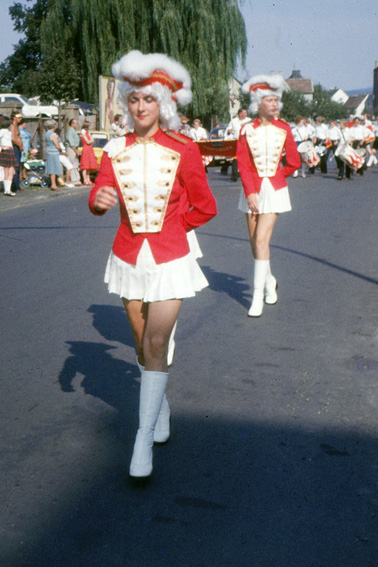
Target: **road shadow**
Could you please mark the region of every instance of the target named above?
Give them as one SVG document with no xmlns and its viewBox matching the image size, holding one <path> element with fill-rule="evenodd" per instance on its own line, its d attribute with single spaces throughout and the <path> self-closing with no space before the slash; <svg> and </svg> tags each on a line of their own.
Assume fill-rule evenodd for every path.
<svg viewBox="0 0 378 567">
<path fill-rule="evenodd" d="M 251 291 L 250 286 L 243 277 L 233 275 L 229 273 L 219 272 L 208 266 L 200 266 L 208 281 L 210 289 L 218 293 L 226 293 L 232 299 L 236 301 L 245 308 L 249 307 L 251 299 Z"/>
<path fill-rule="evenodd" d="M 288 248 L 278 245 L 271 245 L 271 249 L 272 248 L 305 258 L 321 264 L 344 273 L 351 275 L 364 281 L 378 285 L 378 280 L 365 275 L 355 271 L 334 263 L 322 258 L 296 250 Z"/>
<path fill-rule="evenodd" d="M 137 403 L 135 387 L 140 374 L 136 364 L 131 364 L 120 359 L 113 357 L 109 351 L 117 348 L 113 346 L 99 343 L 80 341 L 67 341 L 70 354 L 67 358 L 58 376 L 58 381 L 63 392 L 70 393 L 75 391 L 74 381 L 80 380 L 79 386 L 83 389 L 85 394 L 100 399 L 110 406 L 120 411 L 125 411 L 126 405 L 128 408 L 130 397 L 133 404 Z"/>
<path fill-rule="evenodd" d="M 2 564 L 14 567 L 111 567 L 152 565 L 156 567 L 225 567 L 236 566 L 271 567 L 375 567 L 378 552 L 377 517 L 378 500 L 376 490 L 378 475 L 376 438 L 345 430 L 327 428 L 320 430 L 277 423 L 272 424 L 210 416 L 200 412 L 190 417 L 173 413 L 173 436 L 168 445 L 154 449 L 154 475 L 145 487 L 135 487 L 128 480 L 124 448 L 109 426 L 107 448 L 112 457 L 94 472 L 94 479 L 89 486 L 78 485 L 68 501 L 58 497 L 56 502 L 50 504 L 48 525 L 39 537 L 33 536 L 32 525 L 28 540 L 12 550 L 6 544 L 1 551 Z M 85 462 L 82 469 L 94 467 L 94 462 Z"/>
<path fill-rule="evenodd" d="M 117 306 L 98 304 L 92 304 L 87 311 L 93 315 L 93 326 L 105 340 L 121 343 L 134 348 L 134 341 L 131 329 L 124 309 L 122 305 Z"/>
</svg>

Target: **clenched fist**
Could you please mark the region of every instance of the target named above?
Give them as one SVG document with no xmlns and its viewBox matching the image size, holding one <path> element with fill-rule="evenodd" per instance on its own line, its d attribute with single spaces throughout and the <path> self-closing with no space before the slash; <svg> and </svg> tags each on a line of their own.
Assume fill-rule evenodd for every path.
<svg viewBox="0 0 378 567">
<path fill-rule="evenodd" d="M 117 205 L 117 195 L 116 190 L 112 187 L 108 186 L 104 186 L 99 189 L 96 195 L 94 203 L 94 207 L 97 212 L 103 212 L 108 210 L 113 206 Z"/>
</svg>

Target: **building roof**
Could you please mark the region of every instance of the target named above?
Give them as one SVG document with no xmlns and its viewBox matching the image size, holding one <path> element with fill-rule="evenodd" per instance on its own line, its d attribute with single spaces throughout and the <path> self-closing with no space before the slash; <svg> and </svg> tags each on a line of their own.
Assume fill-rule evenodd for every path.
<svg viewBox="0 0 378 567">
<path fill-rule="evenodd" d="M 360 104 L 366 100 L 369 95 L 367 94 L 359 94 L 361 95 L 350 96 L 348 100 L 346 101 L 345 106 L 346 108 L 353 109 L 357 108 Z"/>
<path fill-rule="evenodd" d="M 287 84 L 291 90 L 299 92 L 303 94 L 313 94 L 314 89 L 313 88 L 313 84 L 312 79 L 298 78 L 289 78 L 285 80 Z"/>
</svg>

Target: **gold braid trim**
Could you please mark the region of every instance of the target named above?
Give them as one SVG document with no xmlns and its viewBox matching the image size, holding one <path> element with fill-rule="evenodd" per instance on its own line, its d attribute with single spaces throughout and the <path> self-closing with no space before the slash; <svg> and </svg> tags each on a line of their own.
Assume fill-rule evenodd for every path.
<svg viewBox="0 0 378 567">
<path fill-rule="evenodd" d="M 165 131 L 164 133 L 179 142 L 186 145 L 190 140 L 188 138 L 187 140 L 179 136 L 173 132 L 169 130 Z"/>
</svg>

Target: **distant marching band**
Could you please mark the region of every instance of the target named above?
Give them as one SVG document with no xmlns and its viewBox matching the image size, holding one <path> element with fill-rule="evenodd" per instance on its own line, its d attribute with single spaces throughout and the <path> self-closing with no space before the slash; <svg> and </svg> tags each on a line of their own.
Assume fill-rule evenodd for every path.
<svg viewBox="0 0 378 567">
<path fill-rule="evenodd" d="M 301 160 L 301 167 L 293 173 L 293 177 L 306 177 L 306 165 L 308 169 L 308 174 L 313 175 L 317 169 L 323 174 L 328 174 L 328 162 L 335 159 L 337 170 L 337 176 L 339 180 L 350 179 L 354 172 L 359 175 L 363 175 L 367 168 L 378 164 L 376 153 L 378 148 L 378 121 L 372 122 L 370 114 L 362 116 L 352 116 L 347 120 L 331 119 L 327 125 L 324 116 L 318 116 L 314 122 L 310 119 L 300 116 L 295 117 L 294 124 L 290 124 L 292 132 Z M 204 134 L 200 140 L 195 138 L 188 129 L 187 134 L 197 141 L 206 166 L 210 164 L 213 156 L 228 158 L 235 154 L 237 139 L 242 125 L 252 120 L 246 114 L 245 109 L 241 109 L 238 116 L 232 119 L 227 127 L 217 127 L 210 131 L 206 139 Z M 236 164 L 235 159 L 231 176 L 232 181 L 237 181 Z M 227 164 L 222 166 L 222 173 L 227 174 Z M 224 138 L 221 147 L 219 138 Z"/>
</svg>

